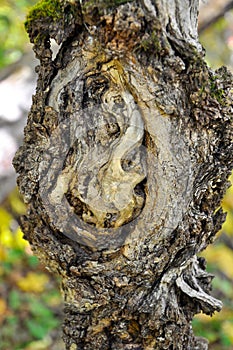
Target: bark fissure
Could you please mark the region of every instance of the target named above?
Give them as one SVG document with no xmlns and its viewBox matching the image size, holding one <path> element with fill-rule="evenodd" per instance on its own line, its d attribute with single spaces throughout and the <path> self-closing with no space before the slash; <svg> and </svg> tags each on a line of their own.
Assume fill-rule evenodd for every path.
<svg viewBox="0 0 233 350">
<path fill-rule="evenodd" d="M 40 60 L 37 90 L 29 116 L 23 145 L 15 156 L 14 164 L 19 175 L 18 182 L 20 190 L 28 204 L 28 213 L 22 220 L 22 228 L 34 251 L 51 269 L 61 275 L 65 305 L 64 338 L 67 349 L 104 349 L 108 350 L 145 349 L 207 349 L 207 342 L 193 335 L 190 323 L 195 314 L 202 311 L 209 314 L 221 309 L 221 302 L 209 295 L 212 276 L 205 272 L 203 260 L 195 256 L 212 241 L 224 218 L 221 210 L 216 211 L 227 184 L 227 177 L 232 166 L 232 113 L 231 76 L 225 68 L 213 73 L 204 62 L 202 50 L 197 37 L 197 1 L 190 1 L 184 6 L 182 1 L 117 1 L 69 1 L 60 2 L 60 15 L 51 21 L 38 15 L 33 19 L 32 13 L 27 22 L 27 28 L 37 56 Z M 61 47 L 54 61 L 49 47 L 50 39 L 55 39 Z"/>
</svg>

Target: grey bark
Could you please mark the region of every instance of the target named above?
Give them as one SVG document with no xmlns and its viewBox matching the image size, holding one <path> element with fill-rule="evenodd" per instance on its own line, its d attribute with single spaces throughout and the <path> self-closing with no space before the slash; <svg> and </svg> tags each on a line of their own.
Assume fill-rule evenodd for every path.
<svg viewBox="0 0 233 350">
<path fill-rule="evenodd" d="M 81 1 L 61 1 L 56 18 L 34 11 L 28 20 L 27 28 L 37 56 L 40 60 L 37 89 L 25 131 L 24 144 L 15 156 L 14 165 L 19 174 L 18 185 L 28 207 L 28 213 L 22 220 L 22 228 L 34 251 L 47 266 L 62 277 L 62 289 L 65 305 L 65 316 L 63 330 L 66 349 L 125 349 L 208 349 L 205 339 L 195 337 L 190 324 L 194 315 L 199 312 L 210 314 L 221 309 L 221 303 L 210 295 L 212 276 L 205 271 L 205 261 L 197 256 L 213 239 L 225 217 L 219 207 L 222 196 L 227 186 L 227 178 L 232 167 L 232 76 L 224 67 L 215 73 L 206 66 L 197 34 L 198 1 L 146 1 Z M 50 39 L 55 39 L 60 49 L 54 61 L 50 50 Z"/>
</svg>

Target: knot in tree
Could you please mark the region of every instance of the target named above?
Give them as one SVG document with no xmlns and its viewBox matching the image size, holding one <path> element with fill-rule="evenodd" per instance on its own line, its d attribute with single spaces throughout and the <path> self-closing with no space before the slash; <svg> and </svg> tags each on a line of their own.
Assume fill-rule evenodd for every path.
<svg viewBox="0 0 233 350">
<path fill-rule="evenodd" d="M 220 204 L 232 165 L 232 76 L 224 67 L 215 72 L 205 64 L 203 47 L 198 43 L 197 27 L 198 1 L 142 0 L 52 1 L 42 0 L 32 9 L 27 18 L 26 27 L 40 64 L 37 68 L 38 77 L 37 88 L 25 130 L 24 143 L 15 156 L 14 165 L 19 174 L 18 184 L 29 211 L 22 219 L 22 228 L 35 253 L 53 271 L 61 275 L 65 309 L 63 332 L 66 349 L 102 350 L 207 349 L 207 341 L 194 336 L 190 324 L 194 315 L 200 312 L 211 314 L 221 309 L 221 302 L 209 295 L 212 277 L 205 270 L 205 261 L 196 255 L 211 242 L 224 219 Z M 56 41 L 58 52 L 54 59 L 51 42 Z"/>
</svg>

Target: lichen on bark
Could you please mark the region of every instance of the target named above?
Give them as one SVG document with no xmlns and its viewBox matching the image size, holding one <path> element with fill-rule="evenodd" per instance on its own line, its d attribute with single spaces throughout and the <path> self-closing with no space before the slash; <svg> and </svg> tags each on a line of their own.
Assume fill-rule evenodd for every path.
<svg viewBox="0 0 233 350">
<path fill-rule="evenodd" d="M 22 220 L 22 227 L 35 252 L 48 267 L 62 276 L 62 287 L 65 304 L 64 339 L 67 349 L 146 349 L 207 349 L 207 342 L 193 335 L 190 323 L 194 315 L 200 311 L 210 314 L 221 309 L 221 303 L 209 295 L 212 277 L 206 272 L 204 260 L 195 256 L 210 243 L 224 220 L 224 215 L 219 207 L 221 199 L 227 185 L 227 178 L 232 167 L 232 76 L 224 67 L 215 73 L 206 65 L 197 35 L 197 1 L 188 1 L 184 7 L 182 1 L 128 1 L 105 6 L 103 1 L 68 1 L 60 2 L 62 16 L 51 22 L 36 15 L 27 28 L 37 56 L 40 60 L 37 90 L 29 116 L 23 145 L 16 154 L 14 164 L 19 175 L 18 182 L 21 193 L 28 204 L 28 213 Z M 55 39 L 61 47 L 54 61 L 50 47 L 50 39 Z"/>
</svg>

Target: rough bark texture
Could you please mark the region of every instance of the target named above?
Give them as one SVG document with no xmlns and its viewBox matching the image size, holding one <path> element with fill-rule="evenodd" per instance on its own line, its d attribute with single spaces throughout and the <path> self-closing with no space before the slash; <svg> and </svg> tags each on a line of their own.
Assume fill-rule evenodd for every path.
<svg viewBox="0 0 233 350">
<path fill-rule="evenodd" d="M 202 48 L 198 42 L 197 31 L 198 2 L 176 0 L 100 1 L 53 1 L 52 11 L 47 0 L 43 2 L 28 16 L 27 28 L 37 56 L 40 60 L 37 89 L 25 131 L 24 145 L 20 148 L 14 160 L 20 190 L 28 204 L 28 213 L 22 220 L 22 227 L 35 252 L 50 268 L 62 277 L 62 287 L 65 303 L 64 338 L 66 349 L 124 350 L 129 349 L 207 349 L 207 341 L 194 336 L 190 322 L 195 314 L 202 311 L 209 314 L 221 309 L 221 302 L 209 295 L 212 277 L 205 272 L 205 262 L 195 255 L 210 243 L 225 218 L 219 204 L 227 185 L 227 178 L 232 167 L 232 114 L 231 75 L 224 67 L 216 72 L 211 71 L 204 62 Z M 53 61 L 49 39 L 55 39 L 60 46 L 57 56 Z"/>
</svg>

